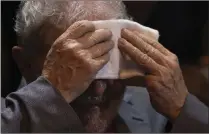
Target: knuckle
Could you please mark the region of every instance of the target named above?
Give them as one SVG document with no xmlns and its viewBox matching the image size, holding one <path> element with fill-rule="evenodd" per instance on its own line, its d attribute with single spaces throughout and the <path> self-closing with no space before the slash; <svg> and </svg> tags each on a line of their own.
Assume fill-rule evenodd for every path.
<svg viewBox="0 0 209 134">
<path fill-rule="evenodd" d="M 72 51 L 71 56 L 72 59 L 69 60 L 74 60 L 77 64 L 86 65 L 86 60 L 85 62 L 86 58 L 85 60 L 84 56 L 85 58 L 84 53 L 83 51 Z"/>
<path fill-rule="evenodd" d="M 78 42 L 74 40 L 69 39 L 65 41 L 64 46 L 64 47 L 70 51 L 73 51 L 77 49 L 79 45 L 79 43 Z"/>
<path fill-rule="evenodd" d="M 57 38 L 59 39 L 56 39 L 51 47 L 53 49 L 58 49 L 63 47 L 63 46 L 66 42 L 66 40 L 61 37 Z"/>
<path fill-rule="evenodd" d="M 172 69 L 174 70 L 178 70 L 179 68 L 179 64 L 175 62 L 173 63 L 172 64 Z"/>
<path fill-rule="evenodd" d="M 73 24 L 77 27 L 80 27 L 85 28 L 86 26 L 87 21 L 85 20 L 81 20 L 83 21 L 78 21 Z"/>
<path fill-rule="evenodd" d="M 170 63 L 172 68 L 174 69 L 178 69 L 179 68 L 179 64 L 178 59 L 176 55 L 173 55 L 172 59 Z"/>
<path fill-rule="evenodd" d="M 71 38 L 77 38 L 78 36 L 78 35 L 82 34 L 82 32 L 86 29 L 87 25 L 87 22 L 86 24 L 87 21 L 78 21 L 74 23 L 73 23 L 69 28 L 66 33 L 67 36 Z"/>
<path fill-rule="evenodd" d="M 139 40 L 137 41 L 141 40 L 139 39 L 138 36 L 130 34 L 130 37 L 135 41 Z"/>
<path fill-rule="evenodd" d="M 108 29 L 104 29 L 104 35 L 105 35 L 110 38 L 111 36 L 112 38 L 112 34 L 111 30 Z"/>
<path fill-rule="evenodd" d="M 81 32 L 91 26 L 89 26 L 90 24 L 90 22 L 86 20 L 81 20 L 83 21 L 78 21 L 73 24 L 71 28 L 72 30 L 70 31 L 75 32 L 73 31 L 77 30 L 77 32 Z M 72 32 L 71 34 L 73 34 Z"/>
<path fill-rule="evenodd" d="M 138 50 L 135 46 L 133 49 L 134 50 L 132 50 L 135 55 L 136 56 L 137 56 Z M 144 55 L 146 54 L 142 55 L 142 57 L 146 56 Z"/>
<path fill-rule="evenodd" d="M 154 48 L 152 47 L 146 47 L 146 53 L 147 55 L 151 55 L 151 54 L 155 55 L 156 52 Z"/>
<path fill-rule="evenodd" d="M 91 35 L 89 39 L 93 44 L 97 44 L 98 39 L 94 36 L 96 35 L 92 35 L 92 37 Z"/>
<path fill-rule="evenodd" d="M 161 48 L 163 49 L 161 49 L 162 53 L 166 55 L 167 57 L 168 52 L 165 48 L 164 50 L 162 46 Z"/>
<path fill-rule="evenodd" d="M 173 54 L 171 56 L 174 61 L 178 61 L 178 59 L 177 55 Z"/>
<path fill-rule="evenodd" d="M 141 57 L 143 59 L 144 63 L 146 62 L 150 63 L 151 61 L 151 59 L 146 55 L 148 54 L 142 54 Z"/>
<path fill-rule="evenodd" d="M 157 46 L 158 44 L 158 42 L 157 41 L 153 41 L 151 42 L 152 46 Z"/>
<path fill-rule="evenodd" d="M 133 31 L 133 33 L 140 37 L 140 33 L 137 31 Z"/>
<path fill-rule="evenodd" d="M 80 57 L 81 60 L 86 61 L 88 62 L 90 57 L 90 54 L 85 50 L 80 50 L 76 52 L 77 56 Z"/>
<path fill-rule="evenodd" d="M 78 26 L 80 29 L 84 29 L 88 27 L 87 21 L 81 21 Z"/>
<path fill-rule="evenodd" d="M 96 54 L 100 54 L 101 53 L 101 49 L 99 48 L 98 47 L 95 51 Z"/>
</svg>

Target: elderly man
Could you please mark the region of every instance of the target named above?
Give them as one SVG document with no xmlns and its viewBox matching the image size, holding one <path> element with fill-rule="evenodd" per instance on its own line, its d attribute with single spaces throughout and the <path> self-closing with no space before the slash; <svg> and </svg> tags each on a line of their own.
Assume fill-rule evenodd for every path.
<svg viewBox="0 0 209 134">
<path fill-rule="evenodd" d="M 41 1 L 27 1 L 22 6 L 17 17 L 16 30 L 19 35 L 19 45 L 13 48 L 13 54 L 24 77 L 29 84 L 16 92 L 10 94 L 6 99 L 6 108 L 3 109 L 2 116 L 2 128 L 3 132 L 120 132 L 118 128 L 127 132 L 126 126 L 118 116 L 118 109 L 124 94 L 125 86 L 121 80 L 101 80 L 93 81 L 96 73 L 106 64 L 109 59 L 109 52 L 113 47 L 114 43 L 110 40 L 112 35 L 109 30 L 105 29 L 96 30 L 91 20 L 101 20 L 125 18 L 126 14 L 123 5 L 116 1 L 97 1 L 92 2 L 84 1 L 63 1 L 59 2 L 53 1 L 49 1 L 45 2 Z M 170 52 L 157 42 L 154 41 L 135 31 L 131 31 L 127 29 L 122 29 L 121 34 L 122 38 L 118 40 L 119 49 L 130 56 L 137 64 L 146 70 L 146 83 L 152 105 L 159 112 L 175 123 L 173 131 L 178 130 L 183 133 L 186 126 L 182 126 L 184 119 L 190 124 L 186 124 L 189 126 L 196 125 L 191 132 L 206 131 L 206 124 L 207 108 L 192 96 L 188 95 L 187 89 L 183 80 L 176 56 Z M 203 110 L 201 114 L 194 112 L 190 113 L 191 106 L 190 101 L 195 104 L 198 103 L 199 109 Z M 186 119 L 187 115 L 192 116 Z M 86 19 L 85 21 L 79 21 Z"/>
</svg>

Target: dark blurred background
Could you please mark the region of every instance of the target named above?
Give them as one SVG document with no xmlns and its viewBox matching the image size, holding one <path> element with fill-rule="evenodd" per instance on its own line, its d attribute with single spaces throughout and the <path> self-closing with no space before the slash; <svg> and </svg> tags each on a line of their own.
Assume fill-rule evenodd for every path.
<svg viewBox="0 0 209 134">
<path fill-rule="evenodd" d="M 149 1 L 148 2 L 136 1 L 127 1 L 123 3 L 125 3 L 127 7 L 128 13 L 132 16 L 134 20 L 142 24 L 158 30 L 159 30 L 160 34 L 160 42 L 167 48 L 178 56 L 182 69 L 186 83 L 190 92 L 194 94 L 204 102 L 208 102 L 209 97 L 208 86 L 208 79 L 204 77 L 200 70 L 205 67 L 208 67 L 208 2 L 156 2 L 158 1 L 153 2 Z M 2 82 L 1 89 L 3 98 L 9 93 L 13 91 L 17 88 L 20 81 L 21 77 L 16 65 L 13 60 L 11 51 L 13 46 L 16 45 L 16 36 L 14 30 L 13 31 L 15 17 L 15 13 L 17 9 L 20 2 L 16 1 L 1 1 L 1 13 L 2 21 L 1 25 L 2 31 L 1 55 L 2 66 L 1 70 L 2 74 Z"/>
</svg>

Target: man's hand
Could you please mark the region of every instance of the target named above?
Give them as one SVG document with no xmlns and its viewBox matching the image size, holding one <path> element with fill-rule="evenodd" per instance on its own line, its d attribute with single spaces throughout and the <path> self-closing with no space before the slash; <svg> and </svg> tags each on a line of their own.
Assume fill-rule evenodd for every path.
<svg viewBox="0 0 209 134">
<path fill-rule="evenodd" d="M 49 51 L 45 61 L 43 69 L 42 74 L 46 79 L 48 79 L 55 88 L 60 91 L 60 92 L 67 102 L 70 102 L 76 98 L 84 92 L 88 88 L 97 72 L 108 62 L 109 56 L 108 52 L 112 49 L 114 44 L 111 40 L 112 35 L 111 31 L 104 29 L 96 30 L 92 22 L 88 21 L 80 21 L 75 23 L 66 30 L 54 43 Z"/>
<path fill-rule="evenodd" d="M 153 106 L 158 112 L 163 114 L 168 117 L 171 121 L 175 120 L 179 114 L 182 107 L 183 107 L 186 97 L 188 93 L 187 88 L 185 85 L 183 77 L 179 65 L 177 56 L 172 53 L 165 48 L 158 42 L 151 39 L 135 31 L 133 32 L 124 28 L 121 33 L 121 37 L 118 42 L 119 48 L 124 52 L 130 56 L 139 66 L 144 68 L 146 72 L 145 78 L 147 89 L 149 93 L 151 102 Z"/>
</svg>

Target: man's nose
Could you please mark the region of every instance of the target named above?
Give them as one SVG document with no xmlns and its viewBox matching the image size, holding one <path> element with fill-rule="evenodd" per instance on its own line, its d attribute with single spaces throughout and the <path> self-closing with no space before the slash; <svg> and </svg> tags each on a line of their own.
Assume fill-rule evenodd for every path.
<svg viewBox="0 0 209 134">
<path fill-rule="evenodd" d="M 107 82 L 104 80 L 95 80 L 93 84 L 95 85 L 93 86 L 96 93 L 96 95 L 103 95 L 104 92 L 107 87 Z"/>
</svg>

